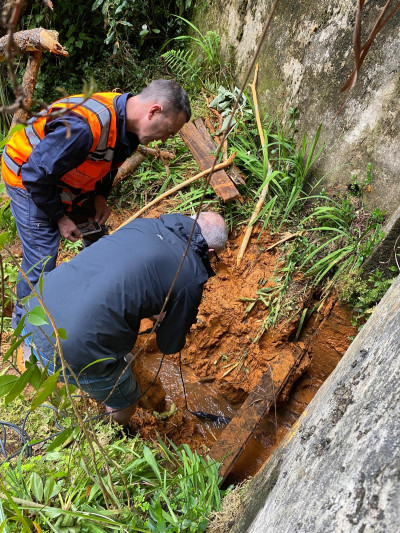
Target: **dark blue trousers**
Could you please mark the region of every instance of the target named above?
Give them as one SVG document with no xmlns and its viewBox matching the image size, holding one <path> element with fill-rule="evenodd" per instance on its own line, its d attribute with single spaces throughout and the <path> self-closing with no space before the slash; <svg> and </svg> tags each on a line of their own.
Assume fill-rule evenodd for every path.
<svg viewBox="0 0 400 533">
<path fill-rule="evenodd" d="M 23 254 L 21 268 L 26 274 L 32 285 L 36 284 L 42 272 L 48 272 L 55 269 L 60 237 L 57 222 L 51 219 L 41 210 L 36 206 L 27 190 L 19 187 L 12 187 L 6 184 L 7 193 L 10 197 L 10 207 L 16 222 L 17 228 L 22 244 Z M 31 288 L 19 272 L 16 289 L 17 299 L 15 307 L 15 319 L 13 316 L 14 328 L 21 318 L 22 308 L 20 300 L 30 294 Z M 83 206 L 67 215 L 76 223 L 87 221 L 89 217 L 93 217 L 95 213 L 93 197 L 84 202 Z M 104 226 L 102 233 L 90 235 L 90 241 L 85 240 L 85 245 L 89 245 L 107 232 Z"/>
</svg>

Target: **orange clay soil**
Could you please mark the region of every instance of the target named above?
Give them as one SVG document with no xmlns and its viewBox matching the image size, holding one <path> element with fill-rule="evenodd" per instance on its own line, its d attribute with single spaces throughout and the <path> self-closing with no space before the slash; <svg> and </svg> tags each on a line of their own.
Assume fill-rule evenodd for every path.
<svg viewBox="0 0 400 533">
<path fill-rule="evenodd" d="M 254 474 L 297 419 L 344 354 L 356 332 L 350 324 L 350 312 L 338 304 L 335 295 L 327 298 L 304 327 L 298 341 L 294 341 L 300 318 L 301 312 L 292 320 L 283 319 L 280 325 L 263 334 L 258 342 L 253 342 L 267 313 L 263 304 L 259 301 L 245 318 L 245 311 L 249 303 L 241 298 L 254 298 L 260 280 L 271 279 L 280 254 L 279 247 L 265 253 L 259 248 L 265 248 L 275 242 L 267 235 L 259 242 L 252 238 L 240 267 L 236 268 L 236 257 L 242 234 L 229 242 L 225 250 L 219 254 L 221 261 L 216 267 L 217 275 L 206 283 L 196 325 L 191 329 L 182 358 L 190 408 L 196 411 L 195 398 L 191 392 L 191 385 L 196 381 L 199 388 L 204 387 L 204 396 L 210 395 L 210 386 L 216 398 L 228 402 L 233 409 L 237 409 L 258 381 L 264 372 L 273 372 L 274 377 L 278 375 L 285 357 L 300 349 L 304 351 L 304 360 L 267 418 L 261 422 L 234 469 L 230 481 L 237 481 Z M 132 425 L 146 438 L 156 438 L 156 431 L 179 444 L 186 442 L 194 449 L 205 451 L 217 440 L 223 428 L 215 428 L 209 423 L 207 428 L 186 410 L 181 385 L 173 382 L 173 391 L 162 385 L 164 364 L 159 378 L 141 402 L 141 406 L 132 418 Z M 144 390 L 154 377 L 158 364 L 150 364 L 158 353 L 154 335 L 141 335 L 133 353 L 146 343 L 145 352 L 139 356 L 134 366 L 134 372 Z M 293 311 L 318 305 L 304 281 L 299 278 L 293 282 L 290 291 Z M 153 417 L 152 411 L 164 412 L 173 401 L 178 409 L 173 415 L 161 420 Z M 210 405 L 209 409 L 200 409 L 215 413 L 215 404 Z M 168 357 L 170 366 L 172 360 L 179 361 L 177 355 Z M 143 321 L 143 330 L 151 325 L 151 321 Z M 175 381 L 179 383 L 179 377 L 175 371 Z"/>
</svg>

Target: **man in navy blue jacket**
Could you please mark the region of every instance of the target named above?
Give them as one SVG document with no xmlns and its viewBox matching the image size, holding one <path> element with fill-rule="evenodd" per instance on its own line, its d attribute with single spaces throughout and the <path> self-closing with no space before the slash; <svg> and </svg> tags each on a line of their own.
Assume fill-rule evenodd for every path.
<svg viewBox="0 0 400 533">
<path fill-rule="evenodd" d="M 58 328 L 65 328 L 67 337 L 61 343 L 64 357 L 71 369 L 79 378 L 79 387 L 99 401 L 104 402 L 116 421 L 123 424 L 128 423 L 141 392 L 130 370 L 123 372 L 126 365 L 125 356 L 132 350 L 137 338 L 141 320 L 159 314 L 179 266 L 194 222 L 191 218 L 178 214 L 162 215 L 159 219 L 135 219 L 113 234 L 104 237 L 69 261 L 44 276 L 42 292 L 43 301 Z M 166 313 L 156 332 L 157 345 L 164 354 L 176 353 L 184 347 L 185 337 L 196 318 L 204 284 L 214 274 L 209 261 L 209 254 L 220 250 L 225 244 L 227 237 L 226 224 L 220 215 L 210 212 L 200 213 L 184 262 L 165 309 Z M 29 342 L 38 360 L 45 365 L 49 362 L 49 370 L 52 374 L 61 364 L 50 339 L 54 339 L 52 325 L 37 327 L 25 320 L 24 333 L 32 333 Z M 28 311 L 38 305 L 37 297 L 32 297 L 27 304 Z M 121 377 L 112 395 L 108 397 L 119 377 Z"/>
</svg>

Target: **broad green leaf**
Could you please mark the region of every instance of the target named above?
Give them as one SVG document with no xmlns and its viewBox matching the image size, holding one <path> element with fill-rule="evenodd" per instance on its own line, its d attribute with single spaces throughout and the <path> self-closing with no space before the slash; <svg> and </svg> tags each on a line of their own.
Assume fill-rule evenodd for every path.
<svg viewBox="0 0 400 533">
<path fill-rule="evenodd" d="M 3 363 L 6 362 L 16 349 L 24 342 L 25 338 L 32 334 L 28 334 L 26 335 L 18 338 L 13 342 L 12 343 L 10 347 L 7 351 L 3 357 Z"/>
<path fill-rule="evenodd" d="M 7 143 L 13 134 L 25 128 L 26 126 L 23 124 L 18 124 L 16 125 L 10 129 L 6 137 L 0 141 L 0 149 L 7 144 Z"/>
<path fill-rule="evenodd" d="M 25 321 L 26 317 L 26 315 L 23 315 L 16 328 L 15 328 L 13 336 L 18 337 L 19 337 L 21 333 L 24 326 Z"/>
<path fill-rule="evenodd" d="M 56 388 L 58 379 L 61 371 L 58 371 L 52 375 L 48 378 L 47 378 L 33 398 L 31 402 L 30 410 L 33 411 L 40 405 L 53 393 Z"/>
<path fill-rule="evenodd" d="M 39 503 L 41 503 L 43 498 L 43 482 L 40 476 L 35 472 L 33 472 L 30 477 L 30 485 L 31 491 L 33 495 Z"/>
<path fill-rule="evenodd" d="M 0 249 L 2 249 L 6 243 L 8 239 L 8 233 L 6 232 L 0 234 Z"/>
<path fill-rule="evenodd" d="M 60 338 L 60 339 L 67 340 L 67 336 L 66 331 L 64 328 L 58 328 L 57 331 Z M 56 337 L 56 335 L 54 331 L 52 334 L 52 337 Z"/>
<path fill-rule="evenodd" d="M 32 324 L 36 326 L 38 326 L 45 325 L 49 323 L 46 316 L 45 312 L 42 307 L 38 305 L 33 308 L 28 314 L 28 321 Z"/>
<path fill-rule="evenodd" d="M 51 477 L 48 477 L 45 483 L 44 490 L 44 503 L 48 503 L 51 498 L 52 498 L 59 493 L 62 487 L 58 484 L 55 481 L 54 477 L 50 476 Z"/>
<path fill-rule="evenodd" d="M 149 448 L 146 446 L 144 446 L 143 451 L 143 455 L 149 465 L 152 469 L 156 475 L 160 483 L 161 483 L 161 474 L 159 468 L 155 459 Z"/>
<path fill-rule="evenodd" d="M 12 388 L 17 380 L 18 380 L 18 376 L 14 375 L 2 375 L 4 376 L 0 376 L 0 397 L 2 397 L 6 395 Z"/>
<path fill-rule="evenodd" d="M 6 405 L 10 404 L 18 395 L 22 392 L 29 381 L 34 371 L 34 367 L 31 367 L 25 371 L 18 379 L 15 383 L 13 387 L 10 391 L 5 398 L 4 403 Z"/>
<path fill-rule="evenodd" d="M 96 0 L 92 6 L 92 11 L 96 10 L 99 6 L 103 4 L 104 0 Z"/>
<path fill-rule="evenodd" d="M 73 431 L 73 428 L 68 428 L 64 430 L 53 440 L 53 441 L 46 450 L 47 453 L 54 450 L 55 449 L 59 446 L 63 444 L 71 435 Z"/>
<path fill-rule="evenodd" d="M 27 368 L 31 368 L 29 367 L 32 366 L 32 374 L 30 378 L 29 377 L 29 382 L 35 390 L 38 390 L 41 384 L 42 380 L 42 372 L 39 368 L 36 363 L 31 363 L 27 362 L 26 365 Z"/>
</svg>

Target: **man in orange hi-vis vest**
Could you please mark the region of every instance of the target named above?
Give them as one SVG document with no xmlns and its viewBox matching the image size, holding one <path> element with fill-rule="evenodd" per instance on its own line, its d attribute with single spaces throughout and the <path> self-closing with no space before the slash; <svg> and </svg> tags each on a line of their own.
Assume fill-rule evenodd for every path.
<svg viewBox="0 0 400 533">
<path fill-rule="evenodd" d="M 82 95 L 69 96 L 55 102 L 40 116 L 30 119 L 26 128 L 15 133 L 8 142 L 3 152 L 1 166 L 2 175 L 11 201 L 10 206 L 16 222 L 23 249 L 22 267 L 33 286 L 38 280 L 41 272 L 54 269 L 57 257 L 60 235 L 74 242 L 83 236 L 76 224 L 92 219 L 101 226 L 101 230 L 85 238 L 85 243 L 89 244 L 102 236 L 106 231 L 104 224 L 110 214 L 107 199 L 118 167 L 132 154 L 139 144 L 145 145 L 154 140 L 166 141 L 170 136 L 175 135 L 190 118 L 191 110 L 187 94 L 178 83 L 170 80 L 155 80 L 136 95 L 129 93 L 95 93 L 85 101 Z M 18 323 L 22 312 L 21 300 L 31 292 L 28 284 L 20 274 L 17 284 L 17 301 L 13 318 L 13 327 Z"/>
</svg>

